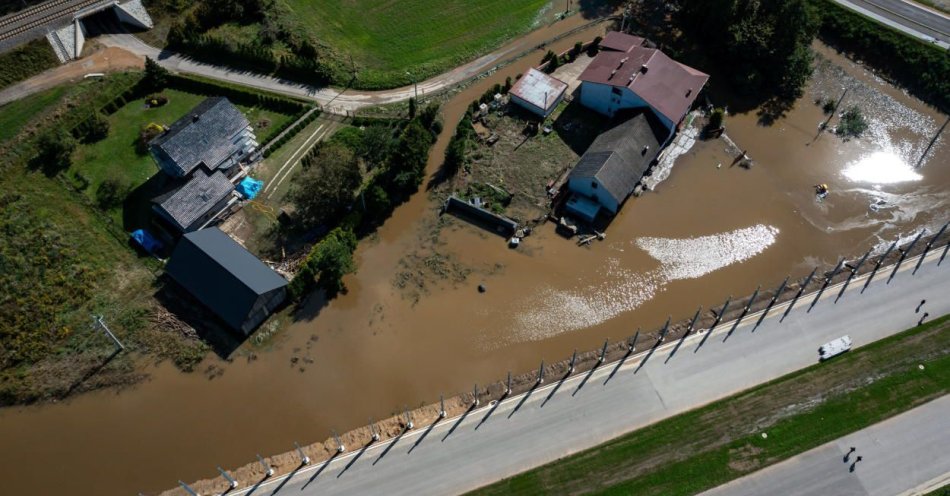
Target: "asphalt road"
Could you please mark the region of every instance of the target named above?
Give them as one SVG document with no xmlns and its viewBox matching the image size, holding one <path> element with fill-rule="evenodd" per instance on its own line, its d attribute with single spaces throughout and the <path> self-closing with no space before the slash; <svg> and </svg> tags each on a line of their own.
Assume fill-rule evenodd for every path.
<svg viewBox="0 0 950 496">
<path fill-rule="evenodd" d="M 765 469 L 704 493 L 703 496 L 755 496 L 765 494 L 779 494 L 787 496 L 824 495 L 873 496 L 894 496 L 900 494 L 922 494 L 936 489 L 950 481 L 950 396 L 945 396 L 934 401 Z M 854 454 L 847 456 L 851 447 L 857 448 Z M 854 463 L 858 455 L 862 456 L 862 461 Z"/>
<path fill-rule="evenodd" d="M 884 24 L 888 25 L 916 37 L 929 41 L 936 40 L 940 46 L 946 49 L 950 44 L 950 16 L 923 7 L 910 1 L 902 0 L 834 0 L 839 4 L 873 18 Z"/>
<path fill-rule="evenodd" d="M 811 312 L 806 312 L 813 297 L 803 297 L 782 324 L 778 321 L 785 305 L 777 306 L 754 333 L 752 327 L 759 315 L 748 315 L 726 341 L 732 324 L 721 324 L 714 332 L 691 336 L 670 356 L 677 343 L 667 343 L 650 353 L 640 353 L 619 364 L 609 364 L 561 382 L 553 381 L 531 392 L 428 426 L 420 426 L 395 440 L 351 451 L 328 462 L 319 463 L 249 489 L 239 489 L 228 494 L 365 495 L 441 495 L 462 493 L 593 446 L 644 426 L 816 363 L 819 345 L 848 333 L 858 347 L 913 326 L 920 316 L 913 311 L 922 298 L 928 300 L 922 309 L 934 316 L 950 313 L 950 260 L 936 267 L 937 250 L 913 277 L 914 260 L 905 261 L 900 273 L 887 285 L 890 270 L 882 269 L 862 295 L 863 279 L 856 278 L 838 303 L 833 303 L 839 288 L 831 286 Z"/>
</svg>

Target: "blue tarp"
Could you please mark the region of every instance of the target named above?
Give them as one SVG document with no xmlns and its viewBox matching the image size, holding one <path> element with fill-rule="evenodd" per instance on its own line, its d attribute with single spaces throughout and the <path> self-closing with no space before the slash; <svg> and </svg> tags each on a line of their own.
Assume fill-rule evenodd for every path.
<svg viewBox="0 0 950 496">
<path fill-rule="evenodd" d="M 252 177 L 248 176 L 241 180 L 236 189 L 241 195 L 248 199 L 254 199 L 263 187 L 264 183 L 263 181 L 253 179 Z"/>
<path fill-rule="evenodd" d="M 134 231 L 130 236 L 150 254 L 155 254 L 163 248 L 163 244 L 147 231 L 141 229 Z"/>
</svg>

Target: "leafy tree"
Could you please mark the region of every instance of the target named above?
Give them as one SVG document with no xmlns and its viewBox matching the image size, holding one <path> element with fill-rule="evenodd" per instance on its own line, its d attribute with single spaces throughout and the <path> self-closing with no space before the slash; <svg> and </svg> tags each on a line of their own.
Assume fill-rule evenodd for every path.
<svg viewBox="0 0 950 496">
<path fill-rule="evenodd" d="M 733 78 L 733 83 L 746 91 L 775 93 L 783 97 L 793 98 L 798 96 L 811 71 L 812 55 L 809 45 L 817 32 L 820 21 L 819 13 L 809 0 L 682 0 L 677 20 L 685 34 L 695 42 L 703 44 Z"/>
<path fill-rule="evenodd" d="M 94 143 L 106 138 L 108 134 L 110 126 L 108 120 L 100 113 L 96 111 L 91 118 L 79 124 L 76 129 L 77 138 L 83 143 Z"/>
<path fill-rule="evenodd" d="M 388 161 L 393 145 L 394 140 L 390 129 L 384 126 L 368 126 L 363 130 L 361 143 L 358 149 L 358 154 L 370 164 L 371 168 L 379 165 L 384 164 Z"/>
<path fill-rule="evenodd" d="M 423 127 L 430 130 L 436 137 L 441 131 L 441 124 L 437 125 L 437 121 L 439 106 L 437 103 L 433 102 L 427 105 L 419 114 L 419 120 Z"/>
<path fill-rule="evenodd" d="M 319 284 L 327 290 L 330 294 L 334 294 L 344 289 L 342 278 L 347 274 L 355 272 L 355 263 L 352 256 L 358 243 L 353 231 L 335 228 L 317 246 L 314 258 L 315 269 L 319 274 Z"/>
<path fill-rule="evenodd" d="M 340 215 L 346 207 L 352 203 L 354 193 L 362 179 L 354 152 L 342 144 L 336 143 L 329 143 L 317 148 L 303 160 L 303 169 L 290 190 L 288 198 L 296 207 L 299 220 L 305 227 L 312 227 L 324 224 Z"/>
<path fill-rule="evenodd" d="M 95 194 L 97 202 L 102 209 L 107 210 L 115 207 L 122 203 L 128 195 L 132 185 L 126 180 L 115 178 L 108 178 L 101 183 L 97 188 Z"/>
<path fill-rule="evenodd" d="M 68 168 L 71 164 L 71 156 L 76 147 L 76 141 L 71 134 L 64 129 L 57 127 L 39 136 L 37 143 L 38 155 L 33 159 L 33 164 L 36 168 L 40 168 L 49 175 L 53 175 L 62 170 Z"/>
<path fill-rule="evenodd" d="M 390 162 L 390 172 L 392 173 L 394 186 L 402 193 L 412 193 L 422 182 L 428 155 L 428 151 L 433 139 L 431 133 L 420 123 L 418 119 L 414 119 L 406 126 L 401 135 Z"/>
<path fill-rule="evenodd" d="M 146 56 L 144 76 L 142 82 L 150 90 L 159 90 L 165 88 L 168 83 L 169 72 L 155 61 L 149 57 Z"/>
<path fill-rule="evenodd" d="M 721 128 L 723 124 L 725 112 L 723 108 L 716 107 L 712 112 L 710 116 L 708 127 L 713 130 Z"/>
</svg>

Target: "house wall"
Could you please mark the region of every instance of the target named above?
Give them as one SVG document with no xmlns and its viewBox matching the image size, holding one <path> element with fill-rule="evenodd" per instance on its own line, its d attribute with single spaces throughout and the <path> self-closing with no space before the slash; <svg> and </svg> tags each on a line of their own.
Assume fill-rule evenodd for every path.
<svg viewBox="0 0 950 496">
<path fill-rule="evenodd" d="M 619 208 L 619 203 L 604 187 L 602 183 L 595 178 L 576 177 L 569 180 L 568 187 L 570 191 L 586 196 L 594 200 L 611 213 L 616 214 Z M 598 185 L 595 188 L 594 184 Z"/>
<path fill-rule="evenodd" d="M 584 81 L 581 86 L 581 102 L 584 106 L 612 118 L 615 112 L 621 109 L 628 109 L 649 107 L 666 128 L 670 130 L 674 129 L 674 123 L 651 107 L 646 102 L 627 87 L 617 87 L 594 82 Z M 619 88 L 620 95 L 616 94 L 612 89 Z"/>
<path fill-rule="evenodd" d="M 286 296 L 286 287 L 282 287 L 260 296 L 252 307 L 240 330 L 246 335 L 252 332 L 269 317 L 272 311 L 278 307 L 284 300 Z"/>
<path fill-rule="evenodd" d="M 563 98 L 565 92 L 562 92 L 556 99 L 556 101 L 549 108 L 550 110 L 545 113 L 543 109 L 513 94 L 510 94 L 510 98 L 512 102 L 541 117 L 547 117 L 557 106 Z"/>
</svg>

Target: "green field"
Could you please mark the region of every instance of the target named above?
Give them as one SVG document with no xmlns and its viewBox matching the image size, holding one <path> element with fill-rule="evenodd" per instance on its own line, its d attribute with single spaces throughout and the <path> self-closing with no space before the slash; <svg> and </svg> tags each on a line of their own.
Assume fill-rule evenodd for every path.
<svg viewBox="0 0 950 496">
<path fill-rule="evenodd" d="M 410 83 L 405 73 L 408 69 L 419 79 L 434 75 L 476 57 L 540 23 L 547 0 L 351 0 L 343 2 L 336 0 L 286 0 L 301 24 L 312 30 L 316 37 L 345 55 L 351 55 L 359 68 L 360 87 L 379 87 Z"/>
<path fill-rule="evenodd" d="M 722 484 L 876 423 L 950 392 L 950 318 L 944 317 L 854 351 L 827 363 L 820 364 L 695 410 L 676 416 L 623 436 L 596 447 L 483 488 L 472 494 L 536 495 L 543 494 L 692 495 Z"/>
<path fill-rule="evenodd" d="M 137 152 L 135 143 L 142 127 L 151 123 L 170 125 L 203 100 L 204 96 L 166 88 L 162 93 L 170 99 L 166 105 L 155 108 L 146 108 L 143 99 L 133 100 L 108 117 L 110 128 L 108 137 L 99 142 L 79 146 L 73 156 L 73 164 L 68 173 L 73 180 L 79 179 L 86 194 L 93 199 L 99 185 L 108 178 L 120 179 L 134 188 L 143 184 L 159 170 L 148 154 L 142 155 Z M 266 141 L 274 131 L 293 117 L 256 107 L 252 108 L 237 105 L 255 128 L 260 143 Z M 122 208 L 118 207 L 109 212 L 116 222 L 123 223 Z M 264 129 L 258 125 L 265 119 L 270 122 Z"/>
<path fill-rule="evenodd" d="M 66 87 L 61 86 L 32 95 L 23 99 L 14 101 L 0 107 L 0 144 L 17 135 L 28 122 L 60 99 L 67 92 Z"/>
</svg>

